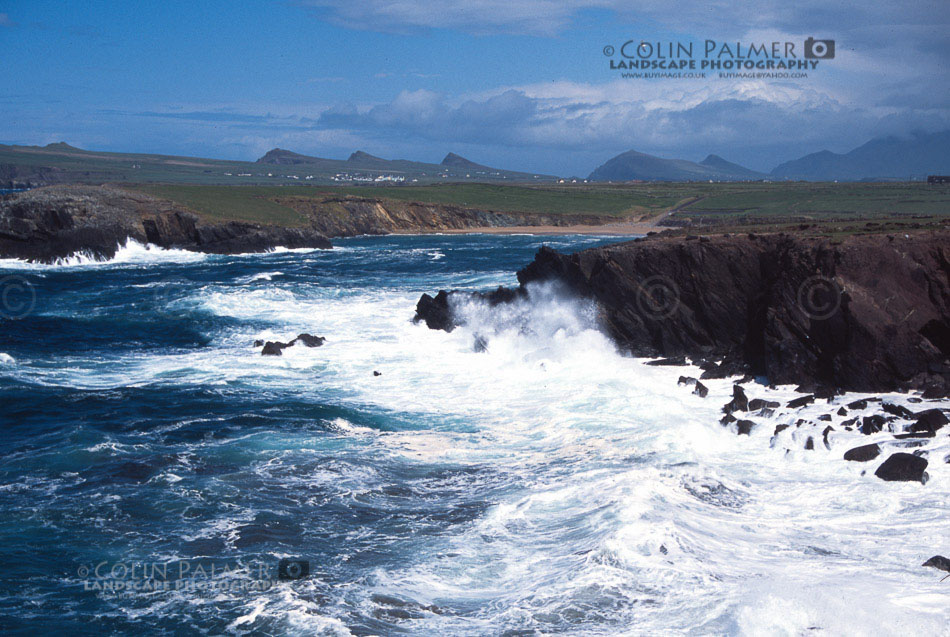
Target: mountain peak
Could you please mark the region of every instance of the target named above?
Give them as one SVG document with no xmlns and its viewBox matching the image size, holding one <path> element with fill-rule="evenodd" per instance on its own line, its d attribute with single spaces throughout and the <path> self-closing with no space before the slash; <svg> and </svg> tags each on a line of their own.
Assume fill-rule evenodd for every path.
<svg viewBox="0 0 950 637">
<path fill-rule="evenodd" d="M 474 169 L 487 170 L 487 166 L 480 165 L 452 152 L 449 152 L 442 161 L 440 165 L 451 167 L 466 169 Z"/>
<path fill-rule="evenodd" d="M 52 143 L 46 145 L 45 148 L 52 150 L 75 151 L 81 151 L 81 149 L 73 146 L 63 141 L 60 142 Z"/>
<path fill-rule="evenodd" d="M 667 159 L 654 156 L 633 150 L 629 150 L 609 160 L 592 172 L 589 178 L 595 181 L 620 181 L 637 180 L 660 181 L 742 181 L 764 177 L 764 175 L 727 161 L 716 155 L 710 155 L 701 163 L 680 159 Z"/>
<path fill-rule="evenodd" d="M 357 150 L 351 154 L 347 160 L 349 162 L 384 162 L 387 161 L 383 159 L 360 150 Z"/>
<path fill-rule="evenodd" d="M 285 165 L 291 165 L 313 163 L 319 159 L 279 148 L 274 148 L 255 161 L 259 163 Z"/>
</svg>

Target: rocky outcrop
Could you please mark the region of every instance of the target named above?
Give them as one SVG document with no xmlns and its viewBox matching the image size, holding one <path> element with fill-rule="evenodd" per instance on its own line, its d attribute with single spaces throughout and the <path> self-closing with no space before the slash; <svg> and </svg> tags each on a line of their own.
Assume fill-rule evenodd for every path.
<svg viewBox="0 0 950 637">
<path fill-rule="evenodd" d="M 927 478 L 925 471 L 928 465 L 928 461 L 922 457 L 906 453 L 894 453 L 881 464 L 875 472 L 875 476 L 885 481 L 905 481 L 926 482 Z"/>
<path fill-rule="evenodd" d="M 331 248 L 330 240 L 314 227 L 294 228 L 232 221 L 215 223 L 204 220 L 194 213 L 163 200 L 115 187 L 69 186 L 53 186 L 7 195 L 0 199 L 0 256 L 48 262 L 80 252 L 99 258 L 111 258 L 119 246 L 130 239 L 163 247 L 214 253 L 260 252 L 279 246 L 291 248 Z"/>
<path fill-rule="evenodd" d="M 718 371 L 764 375 L 770 382 L 860 391 L 924 389 L 924 396 L 946 396 L 950 388 L 950 233 L 938 232 L 907 236 L 863 235 L 836 241 L 780 235 L 728 235 L 698 238 L 654 237 L 566 254 L 542 247 L 534 261 L 517 274 L 522 289 L 535 282 L 557 279 L 577 294 L 597 301 L 603 326 L 620 347 L 634 355 L 653 358 L 681 356 L 725 361 Z M 417 320 L 427 320 L 425 313 L 417 313 Z M 443 298 L 449 310 L 450 292 Z"/>
</svg>

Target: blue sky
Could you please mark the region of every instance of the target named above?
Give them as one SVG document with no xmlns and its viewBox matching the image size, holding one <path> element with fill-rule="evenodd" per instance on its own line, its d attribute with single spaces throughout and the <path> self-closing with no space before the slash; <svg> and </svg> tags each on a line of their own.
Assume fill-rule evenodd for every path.
<svg viewBox="0 0 950 637">
<path fill-rule="evenodd" d="M 450 150 L 490 166 L 582 176 L 613 155 L 630 149 L 699 161 L 710 152 L 764 171 L 782 161 L 825 148 L 841 153 L 879 135 L 950 129 L 950 2 L 939 0 L 858 3 L 722 0 L 672 4 L 655 0 L 444 0 L 440 1 L 250 0 L 239 2 L 0 2 L 0 105 L 0 143 L 35 144 L 65 141 L 83 148 L 252 159 L 277 146 L 320 156 L 344 158 L 356 148 L 385 157 L 438 161 Z M 748 79 L 624 79 L 609 69 L 603 48 L 630 40 L 747 42 L 802 41 L 808 36 L 836 39 L 837 55 L 801 79 Z"/>
</svg>

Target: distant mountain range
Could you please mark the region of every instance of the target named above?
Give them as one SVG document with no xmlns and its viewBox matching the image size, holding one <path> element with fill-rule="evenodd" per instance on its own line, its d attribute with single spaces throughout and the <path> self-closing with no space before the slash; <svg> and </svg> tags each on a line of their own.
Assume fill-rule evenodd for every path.
<svg viewBox="0 0 950 637">
<path fill-rule="evenodd" d="M 280 148 L 270 150 L 254 162 L 148 154 L 87 151 L 62 142 L 39 146 L 0 145 L 0 187 L 19 187 L 61 183 L 152 182 L 210 184 L 328 184 L 484 182 L 549 183 L 559 181 L 556 176 L 487 167 L 450 151 L 439 164 L 400 159 L 385 159 L 357 149 L 346 160 L 315 157 Z M 591 181 L 728 181 L 775 180 L 842 181 L 923 179 L 932 174 L 950 175 L 950 130 L 936 133 L 919 133 L 906 137 L 885 137 L 874 139 L 843 155 L 825 150 L 780 164 L 769 173 L 756 172 L 712 153 L 700 162 L 663 158 L 631 150 L 610 159 L 590 174 Z"/>
<path fill-rule="evenodd" d="M 709 155 L 700 163 L 679 159 L 666 159 L 631 150 L 612 158 L 592 172 L 589 179 L 596 181 L 620 181 L 637 180 L 660 181 L 742 181 L 762 179 L 767 176 L 728 161 L 716 155 Z"/>
<path fill-rule="evenodd" d="M 637 180 L 660 181 L 741 181 L 767 179 L 774 180 L 840 181 L 921 179 L 931 174 L 950 174 L 950 130 L 936 133 L 917 133 L 909 137 L 887 137 L 874 139 L 847 153 L 840 154 L 825 150 L 783 163 L 767 174 L 758 172 L 728 161 L 716 155 L 709 155 L 700 163 L 679 159 L 666 159 L 631 150 L 610 159 L 592 172 L 589 179 L 596 181 L 626 181 Z"/>
<path fill-rule="evenodd" d="M 0 188 L 17 188 L 62 183 L 105 183 L 109 182 L 217 184 L 222 185 L 335 184 L 469 182 L 552 182 L 558 180 L 555 176 L 491 168 L 471 161 L 454 153 L 448 153 L 441 164 L 399 160 L 388 160 L 357 150 L 345 160 L 314 157 L 279 148 L 273 149 L 254 162 L 149 154 L 88 151 L 60 142 L 41 146 L 0 145 Z"/>
<path fill-rule="evenodd" d="M 309 156 L 278 148 L 274 148 L 258 159 L 255 163 L 299 167 L 303 169 L 312 167 L 321 171 L 333 170 L 340 173 L 350 174 L 360 172 L 388 173 L 409 178 L 430 177 L 443 177 L 488 180 L 511 180 L 520 181 L 555 180 L 554 176 L 499 169 L 479 164 L 451 152 L 447 154 L 440 164 L 433 164 L 400 159 L 390 160 L 384 159 L 359 150 L 351 154 L 346 161 Z"/>
</svg>

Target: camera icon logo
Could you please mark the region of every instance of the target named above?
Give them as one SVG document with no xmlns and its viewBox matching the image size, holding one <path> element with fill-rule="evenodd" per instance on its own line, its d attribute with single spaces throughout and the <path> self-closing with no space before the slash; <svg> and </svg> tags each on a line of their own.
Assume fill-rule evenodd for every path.
<svg viewBox="0 0 950 637">
<path fill-rule="evenodd" d="M 299 580 L 308 577 L 310 573 L 310 564 L 308 560 L 294 559 L 280 559 L 278 566 L 278 580 Z"/>
<path fill-rule="evenodd" d="M 817 40 L 810 36 L 804 43 L 804 57 L 810 59 L 834 59 L 835 55 L 835 40 Z"/>
</svg>

